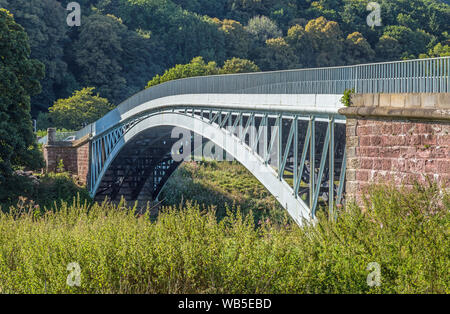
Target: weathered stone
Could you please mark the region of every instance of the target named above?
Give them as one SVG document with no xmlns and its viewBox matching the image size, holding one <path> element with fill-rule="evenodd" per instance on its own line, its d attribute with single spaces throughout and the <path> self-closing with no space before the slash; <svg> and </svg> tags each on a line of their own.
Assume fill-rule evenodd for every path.
<svg viewBox="0 0 450 314">
<path fill-rule="evenodd" d="M 404 94 L 392 94 L 391 97 L 390 102 L 390 106 L 396 108 L 403 108 L 405 107 L 406 95 Z"/>
<path fill-rule="evenodd" d="M 77 176 L 82 183 L 86 184 L 88 180 L 89 166 L 89 139 L 87 137 L 80 140 L 72 142 L 54 142 L 48 145 L 44 145 L 43 152 L 44 158 L 46 162 L 46 172 L 57 171 L 61 159 L 65 171 L 67 171 L 73 175 Z"/>
<path fill-rule="evenodd" d="M 421 107 L 424 108 L 436 108 L 438 104 L 438 94 L 426 94 L 424 93 L 420 95 L 421 99 Z"/>
<path fill-rule="evenodd" d="M 382 107 L 391 107 L 391 94 L 380 94 L 379 101 L 379 106 Z"/>
<path fill-rule="evenodd" d="M 347 144 L 347 176 L 346 189 L 347 199 L 354 199 L 361 201 L 365 194 L 365 190 L 370 182 L 387 183 L 391 182 L 403 186 L 412 186 L 415 181 L 426 183 L 427 178 L 446 188 L 450 185 L 450 118 L 448 109 L 441 110 L 420 108 L 366 107 L 359 107 L 357 108 L 345 108 L 345 111 L 351 113 L 350 117 L 352 121 L 357 120 L 349 131 L 357 136 L 349 136 Z M 418 94 L 414 94 L 405 98 L 405 106 L 409 106 L 413 103 L 417 103 Z M 436 102 L 445 103 L 445 96 L 443 100 L 439 98 Z M 431 103 L 432 95 L 427 101 Z M 446 117 L 443 119 L 436 119 L 436 117 Z M 375 116 L 367 115 L 368 111 Z M 418 119 L 410 120 L 410 116 Z M 393 102 L 397 98 L 393 97 Z"/>
</svg>

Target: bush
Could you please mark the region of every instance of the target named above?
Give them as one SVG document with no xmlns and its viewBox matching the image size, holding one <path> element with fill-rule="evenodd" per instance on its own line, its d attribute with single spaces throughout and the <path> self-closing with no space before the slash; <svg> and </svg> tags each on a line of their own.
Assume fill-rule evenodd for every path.
<svg viewBox="0 0 450 314">
<path fill-rule="evenodd" d="M 288 214 L 271 194 L 267 190 L 247 169 L 237 162 L 233 162 L 201 161 L 202 162 L 193 162 L 183 163 L 167 182 L 161 193 L 160 198 L 165 206 L 177 206 L 187 201 L 197 202 L 207 207 L 214 207 L 219 220 L 225 216 L 227 208 L 233 207 L 239 210 L 245 215 L 249 214 L 252 210 L 256 225 L 259 221 L 269 219 L 280 224 L 284 224 L 288 222 L 293 222 Z"/>
<path fill-rule="evenodd" d="M 41 210 L 53 209 L 61 205 L 63 202 L 72 203 L 77 196 L 79 197 L 82 202 L 86 201 L 91 204 L 92 200 L 86 188 L 77 184 L 71 176 L 67 173 L 50 173 L 42 176 L 35 176 L 35 178 L 24 176 L 15 175 L 11 177 L 5 186 L 3 186 L 0 192 L 0 210 L 7 211 L 9 207 L 16 204 L 20 199 L 25 200 L 25 203 L 38 205 Z M 38 177 L 38 180 L 34 179 Z"/>
<path fill-rule="evenodd" d="M 302 228 L 265 223 L 259 228 L 255 228 L 252 217 L 228 212 L 228 216 L 218 223 L 214 213 L 201 211 L 199 206 L 187 203 L 183 209 L 165 208 L 155 223 L 145 216 L 136 217 L 135 210 L 104 203 L 90 207 L 79 202 L 69 206 L 64 202 L 57 212 L 37 213 L 31 209 L 18 208 L 10 213 L 0 215 L 0 292 L 7 293 L 267 293 L 450 293 L 448 276 L 450 247 L 448 239 L 450 202 L 448 195 L 440 195 L 435 186 L 426 189 L 418 187 L 411 192 L 385 187 L 373 189 L 365 211 L 353 204 L 348 206 L 334 223 L 320 216 L 315 225 Z M 77 262 L 81 268 L 81 286 L 70 287 L 65 283 L 68 276 L 67 264 Z M 381 286 L 369 287 L 366 280 L 369 273 L 367 265 L 376 261 L 381 267 Z"/>
</svg>

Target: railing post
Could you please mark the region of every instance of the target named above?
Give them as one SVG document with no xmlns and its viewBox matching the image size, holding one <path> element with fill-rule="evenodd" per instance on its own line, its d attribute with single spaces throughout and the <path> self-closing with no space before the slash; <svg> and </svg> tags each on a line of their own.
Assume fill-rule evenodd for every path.
<svg viewBox="0 0 450 314">
<path fill-rule="evenodd" d="M 47 144 L 49 144 L 50 145 L 55 143 L 56 141 L 56 129 L 54 128 L 48 128 L 47 131 Z"/>
</svg>

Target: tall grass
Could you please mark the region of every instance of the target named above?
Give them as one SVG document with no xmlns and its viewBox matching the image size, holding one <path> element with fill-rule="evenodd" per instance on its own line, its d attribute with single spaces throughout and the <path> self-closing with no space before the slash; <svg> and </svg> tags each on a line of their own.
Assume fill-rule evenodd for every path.
<svg viewBox="0 0 450 314">
<path fill-rule="evenodd" d="M 278 202 L 270 193 L 247 169 L 237 162 L 199 161 L 201 162 L 189 162 L 183 163 L 171 177 L 166 184 L 161 193 L 160 198 L 165 206 L 177 206 L 191 200 L 208 207 L 212 206 L 216 208 L 216 214 L 219 219 L 223 218 L 226 214 L 227 207 L 231 207 L 238 208 L 245 215 L 249 214 L 252 210 L 256 224 L 262 220 L 270 219 L 279 223 L 293 222 L 287 213 Z"/>
<path fill-rule="evenodd" d="M 316 225 L 300 228 L 293 225 L 283 226 L 267 223 L 255 228 L 253 217 L 229 212 L 219 223 L 213 211 L 202 211 L 198 205 L 188 203 L 181 209 L 165 208 L 157 220 L 153 222 L 146 216 L 136 216 L 134 209 L 104 204 L 89 206 L 75 202 L 71 205 L 64 203 L 58 210 L 43 213 L 20 207 L 11 212 L 0 214 L 0 291 L 4 293 L 449 293 L 449 218 L 450 201 L 448 195 L 441 195 L 436 187 L 420 188 L 408 192 L 387 187 L 373 188 L 364 210 L 352 204 L 339 214 L 337 221 L 331 221 L 319 216 Z M 69 287 L 66 282 L 68 274 L 67 264 L 77 262 L 81 268 L 81 287 Z M 367 286 L 368 265 L 376 261 L 381 267 L 381 286 Z"/>
<path fill-rule="evenodd" d="M 93 202 L 87 189 L 78 183 L 69 173 L 64 172 L 62 173 L 48 173 L 43 175 L 39 175 L 39 182 L 35 182 L 28 177 L 15 175 L 10 177 L 6 183 L 0 186 L 0 211 L 7 211 L 10 206 L 17 204 L 18 201 L 39 206 L 42 211 L 60 206 L 64 202 L 71 202 L 75 195 L 79 195 L 82 201 Z"/>
</svg>

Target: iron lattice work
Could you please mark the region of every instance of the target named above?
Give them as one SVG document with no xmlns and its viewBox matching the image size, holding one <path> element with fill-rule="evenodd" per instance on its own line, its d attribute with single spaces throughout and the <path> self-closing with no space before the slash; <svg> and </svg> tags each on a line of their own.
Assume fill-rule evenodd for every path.
<svg viewBox="0 0 450 314">
<path fill-rule="evenodd" d="M 101 191 L 120 195 L 127 186 L 129 196 L 134 197 L 146 189 L 155 197 L 179 162 L 170 162 L 172 137 L 165 134 L 159 150 L 147 154 L 142 161 L 137 157 L 146 153 L 146 148 L 142 147 L 128 160 L 121 157 L 133 145 L 134 137 L 157 126 L 181 127 L 214 141 L 213 135 L 223 140 L 215 143 L 232 154 L 245 156 L 237 158 L 268 188 L 300 225 L 302 219 L 314 216 L 319 204 L 326 204 L 331 214 L 335 204 L 342 201 L 345 176 L 345 136 L 344 132 L 345 118 L 338 115 L 338 109 L 342 106 L 337 99 L 347 90 L 353 89 L 355 93 L 447 93 L 450 89 L 450 57 L 435 58 L 337 67 L 198 77 L 170 81 L 142 91 L 131 97 L 96 122 L 89 125 L 76 133 L 77 140 L 89 134 L 92 139 L 91 146 L 90 191 L 94 195 Z M 122 168 L 128 162 L 130 166 L 124 173 Z M 188 146 L 187 140 L 183 150 Z"/>
<path fill-rule="evenodd" d="M 341 203 L 344 190 L 345 170 L 345 120 L 339 115 L 327 114 L 307 115 L 291 112 L 274 112 L 258 110 L 239 110 L 216 108 L 194 107 L 181 107 L 147 113 L 130 122 L 118 126 L 91 141 L 91 161 L 90 188 L 93 195 L 115 199 L 123 194 L 127 200 L 136 200 L 144 188 L 155 199 L 170 176 L 182 161 L 198 158 L 198 151 L 204 153 L 209 139 L 197 141 L 195 132 L 189 132 L 189 141 L 181 142 L 181 149 L 174 150 L 175 143 L 180 140 L 179 136 L 172 136 L 172 130 L 176 125 L 154 128 L 150 126 L 129 141 L 124 140 L 127 133 L 140 124 L 145 124 L 150 117 L 173 115 L 188 118 L 196 123 L 210 126 L 222 133 L 227 141 L 236 140 L 248 153 L 257 157 L 259 171 L 273 172 L 277 176 L 280 186 L 287 186 L 292 196 L 307 208 L 310 216 L 314 216 L 320 204 L 327 208 L 331 216 L 336 205 Z M 213 151 L 213 158 L 221 160 L 232 160 L 236 151 L 222 151 L 228 146 L 215 143 Z M 175 161 L 173 156 L 181 156 L 181 160 Z"/>
</svg>

